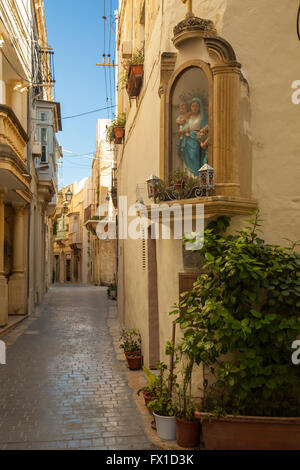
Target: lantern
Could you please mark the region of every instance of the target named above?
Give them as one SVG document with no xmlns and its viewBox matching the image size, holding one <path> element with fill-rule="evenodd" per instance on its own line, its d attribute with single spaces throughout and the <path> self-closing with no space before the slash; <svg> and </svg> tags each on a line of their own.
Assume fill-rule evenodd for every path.
<svg viewBox="0 0 300 470">
<path fill-rule="evenodd" d="M 70 189 L 71 188 L 69 188 L 65 195 L 66 199 L 67 202 L 71 202 L 72 200 L 73 195 Z"/>
<path fill-rule="evenodd" d="M 160 182 L 160 178 L 156 177 L 158 176 L 151 175 L 149 179 L 145 182 L 147 182 L 148 193 L 148 197 L 151 198 L 155 197 L 155 196 L 158 192 L 158 183 Z"/>
<path fill-rule="evenodd" d="M 209 195 L 209 190 L 214 190 L 215 186 L 214 175 L 214 170 L 210 165 L 206 164 L 199 169 L 200 187 L 206 190 L 206 195 Z"/>
</svg>

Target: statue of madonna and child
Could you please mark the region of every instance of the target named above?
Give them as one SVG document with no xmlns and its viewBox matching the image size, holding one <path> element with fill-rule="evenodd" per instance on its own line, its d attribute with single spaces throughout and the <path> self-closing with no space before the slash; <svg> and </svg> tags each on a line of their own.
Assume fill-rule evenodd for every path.
<svg viewBox="0 0 300 470">
<path fill-rule="evenodd" d="M 188 170 L 192 173 L 197 176 L 199 175 L 199 170 L 204 164 L 208 163 L 208 147 L 209 139 L 208 134 L 209 130 L 208 123 L 208 117 L 203 105 L 202 99 L 195 97 L 190 101 L 190 109 L 187 101 L 182 101 L 179 106 L 179 115 L 176 120 L 176 123 L 178 127 L 178 142 L 177 140 L 178 153 Z"/>
</svg>

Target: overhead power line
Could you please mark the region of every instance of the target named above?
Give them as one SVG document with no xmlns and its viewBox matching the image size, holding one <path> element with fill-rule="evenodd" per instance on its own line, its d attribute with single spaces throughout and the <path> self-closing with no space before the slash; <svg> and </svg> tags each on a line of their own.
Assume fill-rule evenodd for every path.
<svg viewBox="0 0 300 470">
<path fill-rule="evenodd" d="M 86 112 L 74 115 L 62 117 L 62 119 L 69 119 L 78 117 L 94 113 L 101 111 L 103 111 L 117 107 L 115 106 L 117 105 L 112 105 L 107 107 L 101 108 Z"/>
</svg>

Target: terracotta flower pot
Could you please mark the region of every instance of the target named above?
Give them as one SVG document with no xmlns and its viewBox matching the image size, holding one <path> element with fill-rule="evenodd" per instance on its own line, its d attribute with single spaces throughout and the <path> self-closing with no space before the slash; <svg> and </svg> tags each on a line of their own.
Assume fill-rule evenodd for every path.
<svg viewBox="0 0 300 470">
<path fill-rule="evenodd" d="M 128 352 L 124 351 L 124 353 L 126 357 L 126 360 L 129 355 L 132 355 L 130 356 L 134 355 L 138 356 L 141 355 L 141 349 L 139 349 L 134 351 Z"/>
<path fill-rule="evenodd" d="M 131 64 L 128 76 L 126 87 L 128 94 L 130 98 L 133 98 L 138 96 L 142 85 L 143 79 L 143 64 Z"/>
<path fill-rule="evenodd" d="M 210 419 L 202 421 L 202 428 L 205 448 L 209 450 L 300 450 L 300 418 L 237 416 L 229 415 L 225 417 L 217 418 L 207 413 L 196 412 L 195 415 L 199 420 L 210 415 Z"/>
<path fill-rule="evenodd" d="M 142 391 L 145 403 L 146 407 L 153 399 L 153 396 L 151 392 L 147 392 L 143 391 L 143 393 Z"/>
<path fill-rule="evenodd" d="M 127 361 L 130 369 L 133 370 L 139 370 L 141 367 L 142 361 L 142 357 L 141 355 L 129 354 L 127 356 Z"/>
<path fill-rule="evenodd" d="M 116 126 L 115 128 L 114 126 L 115 143 L 118 144 L 122 143 L 122 142 L 124 135 L 124 127 L 122 126 Z"/>
<path fill-rule="evenodd" d="M 200 442 L 200 437 L 201 425 L 199 421 L 186 421 L 176 416 L 176 439 L 178 446 L 185 447 L 189 448 L 197 446 Z"/>
</svg>

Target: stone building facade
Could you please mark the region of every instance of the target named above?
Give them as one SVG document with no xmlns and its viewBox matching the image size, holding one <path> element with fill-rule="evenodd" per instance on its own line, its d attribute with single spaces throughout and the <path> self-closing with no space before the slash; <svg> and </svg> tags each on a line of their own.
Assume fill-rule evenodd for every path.
<svg viewBox="0 0 300 470">
<path fill-rule="evenodd" d="M 13 3 L 3 0 L 0 5 L 0 300 L 0 327 L 7 325 L 9 314 L 19 315 L 30 314 L 41 300 L 51 281 L 51 246 L 52 220 L 55 210 L 57 187 L 57 160 L 62 154 L 55 136 L 61 128 L 60 105 L 53 100 L 52 51 L 48 44 L 43 1 L 25 2 L 18 0 Z"/>
<path fill-rule="evenodd" d="M 298 174 L 300 170 L 297 124 L 300 107 L 294 104 L 292 98 L 299 76 L 297 55 L 300 49 L 295 28 L 290 26 L 296 24 L 298 1 L 291 1 L 289 7 L 279 2 L 275 6 L 273 1 L 205 0 L 192 1 L 193 14 L 186 8 L 192 3 L 178 0 L 124 0 L 120 2 L 119 31 L 117 43 L 119 58 L 119 80 L 125 75 L 124 62 L 142 48 L 144 56 L 142 85 L 137 95 L 130 99 L 126 87 L 119 87 L 119 113 L 125 112 L 127 117 L 124 142 L 116 147 L 118 194 L 127 197 L 129 206 L 142 199 L 148 211 L 153 200 L 148 198 L 146 182 L 152 174 L 164 181 L 178 169 L 196 177 L 196 169 L 206 163 L 214 169 L 215 189 L 204 197 L 185 198 L 175 201 L 181 206 L 203 203 L 205 223 L 220 215 L 232 216 L 231 229 L 241 228 L 248 213 L 259 208 L 261 212 L 263 238 L 271 243 L 286 245 L 285 239 L 298 240 L 300 231 Z M 120 239 L 118 254 L 118 305 L 120 322 L 125 326 L 139 328 L 142 335 L 144 360 L 147 366 L 155 367 L 159 360 L 165 360 L 164 347 L 172 332 L 170 311 L 179 298 L 179 292 L 188 288 L 196 278 L 200 263 L 184 251 L 182 239 Z M 193 128 L 191 122 L 192 106 L 196 107 L 195 118 L 201 113 L 200 123 Z M 174 202 L 169 200 L 165 204 L 170 207 Z M 206 132 L 206 140 L 199 135 Z"/>
</svg>

